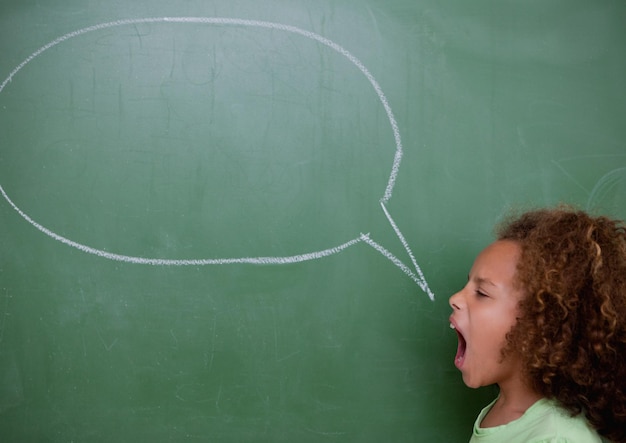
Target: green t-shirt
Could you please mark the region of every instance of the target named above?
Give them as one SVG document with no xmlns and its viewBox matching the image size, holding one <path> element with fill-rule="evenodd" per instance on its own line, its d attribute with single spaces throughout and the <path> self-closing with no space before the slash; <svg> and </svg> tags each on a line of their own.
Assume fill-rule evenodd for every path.
<svg viewBox="0 0 626 443">
<path fill-rule="evenodd" d="M 473 433 L 469 443 L 598 443 L 602 443 L 602 439 L 594 429 L 590 427 L 583 414 L 571 417 L 567 411 L 559 406 L 553 400 L 541 399 L 535 403 L 518 419 L 504 425 L 488 428 L 481 428 L 480 424 L 495 402 L 495 400 L 481 411 L 474 425 Z"/>
</svg>

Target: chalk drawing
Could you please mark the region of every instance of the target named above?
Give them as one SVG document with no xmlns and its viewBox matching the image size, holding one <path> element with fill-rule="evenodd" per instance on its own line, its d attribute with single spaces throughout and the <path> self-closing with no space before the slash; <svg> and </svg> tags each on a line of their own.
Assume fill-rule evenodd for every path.
<svg viewBox="0 0 626 443">
<path fill-rule="evenodd" d="M 72 38 L 98 30 L 123 26 L 156 23 L 178 23 L 239 26 L 272 29 L 299 35 L 318 42 L 332 49 L 346 58 L 365 76 L 376 93 L 385 111 L 393 133 L 396 147 L 392 167 L 386 187 L 379 203 L 386 217 L 411 260 L 412 268 L 406 265 L 389 251 L 374 241 L 369 234 L 360 233 L 356 238 L 332 248 L 297 255 L 281 257 L 254 257 L 199 259 L 178 259 L 148 258 L 116 254 L 95 248 L 73 241 L 54 232 L 33 220 L 13 202 L 0 183 L 0 193 L 15 211 L 29 223 L 43 233 L 60 242 L 84 252 L 112 260 L 131 263 L 165 266 L 247 264 L 286 264 L 318 259 L 338 253 L 358 243 L 366 243 L 396 265 L 408 276 L 434 301 L 434 296 L 405 238 L 387 209 L 387 204 L 392 197 L 393 192 L 403 154 L 403 148 L 399 129 L 390 105 L 378 82 L 360 60 L 347 50 L 333 41 L 318 34 L 289 25 L 272 22 L 232 18 L 208 17 L 156 17 L 148 18 L 128 19 L 102 23 L 79 29 L 56 38 L 35 51 L 14 68 L 0 86 L 0 94 L 24 66 L 49 49 Z"/>
<path fill-rule="evenodd" d="M 597 182 L 590 193 L 587 201 L 586 208 L 588 210 L 593 210 L 596 205 L 602 204 L 603 200 L 610 194 L 612 190 L 622 182 L 626 182 L 626 168 L 617 168 L 603 175 Z"/>
</svg>

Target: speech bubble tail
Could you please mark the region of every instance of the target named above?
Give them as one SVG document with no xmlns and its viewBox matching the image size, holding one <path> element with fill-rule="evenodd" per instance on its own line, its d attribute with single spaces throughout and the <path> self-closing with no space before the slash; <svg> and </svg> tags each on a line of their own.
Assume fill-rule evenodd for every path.
<svg viewBox="0 0 626 443">
<path fill-rule="evenodd" d="M 414 271 L 408 267 L 383 247 L 375 242 L 367 235 L 362 234 L 361 239 L 369 244 L 384 255 L 398 266 L 418 284 L 431 300 L 434 300 L 434 295 L 428 284 L 420 267 L 409 245 L 401 231 L 386 207 L 387 200 L 383 198 L 380 202 L 381 207 L 386 217 L 409 257 L 411 261 Z M 406 271 L 410 271 L 410 274 Z"/>
<path fill-rule="evenodd" d="M 372 247 L 397 266 L 422 289 L 422 291 L 428 295 L 431 301 L 434 301 L 434 293 L 432 292 L 418 267 L 418 275 L 388 250 L 378 243 L 373 240 L 369 234 L 360 233 L 360 238 L 361 240 Z"/>
</svg>

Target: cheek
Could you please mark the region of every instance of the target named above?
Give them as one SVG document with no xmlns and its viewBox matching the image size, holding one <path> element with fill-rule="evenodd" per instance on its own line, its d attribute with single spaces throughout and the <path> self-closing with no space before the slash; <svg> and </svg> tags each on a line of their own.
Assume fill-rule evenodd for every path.
<svg viewBox="0 0 626 443">
<path fill-rule="evenodd" d="M 491 315 L 478 319 L 475 338 L 480 345 L 485 347 L 485 350 L 494 354 L 499 354 L 501 350 L 506 344 L 506 336 L 511 330 L 516 321 L 515 316 L 502 315 L 505 313 L 500 313 L 500 315 Z"/>
<path fill-rule="evenodd" d="M 494 330 L 508 332 L 513 326 L 517 322 L 518 312 L 517 304 L 512 301 L 507 301 L 507 303 L 502 303 L 497 309 L 487 310 L 483 311 L 481 320 L 487 322 L 492 325 Z"/>
</svg>

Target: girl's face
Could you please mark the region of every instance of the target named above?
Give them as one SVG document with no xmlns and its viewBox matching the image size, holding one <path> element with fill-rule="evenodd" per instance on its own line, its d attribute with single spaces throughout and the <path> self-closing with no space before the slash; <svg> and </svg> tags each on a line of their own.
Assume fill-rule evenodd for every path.
<svg viewBox="0 0 626 443">
<path fill-rule="evenodd" d="M 509 353 L 503 361 L 501 351 L 505 344 L 505 336 L 516 322 L 518 311 L 517 306 L 522 294 L 513 284 L 520 249 L 517 243 L 506 240 L 493 242 L 478 255 L 471 269 L 466 286 L 450 298 L 449 303 L 453 310 L 450 320 L 451 327 L 455 329 L 459 339 L 457 353 L 455 357 L 455 365 L 462 373 L 464 384 L 474 388 L 498 383 L 501 387 L 508 382 L 516 383 L 521 380 L 521 366 L 518 358 Z"/>
</svg>

